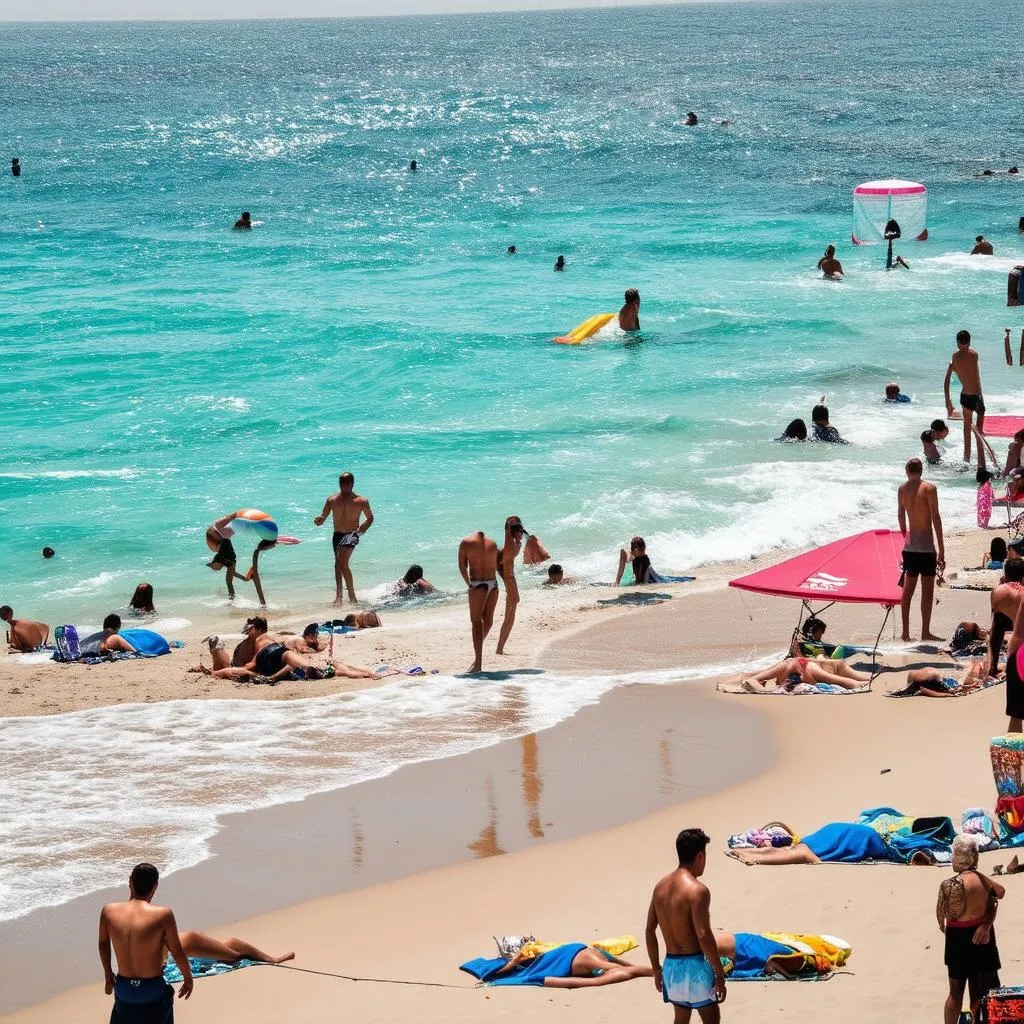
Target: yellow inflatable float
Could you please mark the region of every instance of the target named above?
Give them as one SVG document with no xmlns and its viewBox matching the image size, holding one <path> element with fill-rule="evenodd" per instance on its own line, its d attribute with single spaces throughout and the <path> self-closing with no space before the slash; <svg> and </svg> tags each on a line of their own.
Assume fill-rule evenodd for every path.
<svg viewBox="0 0 1024 1024">
<path fill-rule="evenodd" d="M 585 341 L 615 318 L 616 313 L 603 313 L 594 316 L 580 324 L 565 335 L 553 339 L 556 344 L 578 345 Z"/>
</svg>

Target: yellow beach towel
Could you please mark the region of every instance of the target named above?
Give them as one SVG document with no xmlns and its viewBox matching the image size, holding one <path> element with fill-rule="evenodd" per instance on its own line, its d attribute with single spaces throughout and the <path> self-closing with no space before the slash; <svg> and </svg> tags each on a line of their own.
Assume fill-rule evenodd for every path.
<svg viewBox="0 0 1024 1024">
<path fill-rule="evenodd" d="M 613 956 L 617 957 L 637 947 L 637 940 L 630 934 L 625 934 L 617 938 L 605 939 L 590 943 L 595 947 Z M 529 960 L 558 947 L 565 944 L 548 942 L 535 939 L 522 947 L 520 954 L 521 959 Z"/>
</svg>

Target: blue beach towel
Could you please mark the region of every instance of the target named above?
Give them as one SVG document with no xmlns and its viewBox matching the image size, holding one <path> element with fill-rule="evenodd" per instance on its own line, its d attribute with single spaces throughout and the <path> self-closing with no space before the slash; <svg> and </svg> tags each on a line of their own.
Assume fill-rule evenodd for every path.
<svg viewBox="0 0 1024 1024">
<path fill-rule="evenodd" d="M 170 650 L 170 645 L 164 637 L 150 630 L 138 628 L 120 629 L 120 635 L 131 644 L 139 655 L 147 657 L 154 657 L 168 654 Z"/>
<path fill-rule="evenodd" d="M 765 980 L 765 968 L 770 957 L 781 955 L 786 956 L 792 953 L 790 947 L 757 934 L 737 932 L 735 936 L 736 952 L 733 969 L 729 976 L 730 980 Z"/>
<path fill-rule="evenodd" d="M 585 943 L 571 943 L 560 946 L 524 963 L 505 975 L 494 977 L 497 971 L 506 966 L 507 962 L 504 958 L 476 958 L 461 965 L 459 969 L 488 984 L 509 986 L 542 985 L 546 977 L 570 977 L 573 960 L 580 951 L 587 948 Z"/>
<path fill-rule="evenodd" d="M 888 846 L 878 833 L 868 825 L 842 822 L 828 824 L 800 840 L 821 860 L 826 862 L 855 863 L 870 861 L 886 861 L 892 859 Z"/>
<path fill-rule="evenodd" d="M 242 959 L 231 964 L 205 958 L 195 958 L 189 957 L 189 965 L 194 979 L 216 976 L 247 967 L 260 964 L 260 962 L 247 959 Z M 164 980 L 169 984 L 178 984 L 183 980 L 179 968 L 169 956 L 164 965 L 163 974 Z"/>
</svg>

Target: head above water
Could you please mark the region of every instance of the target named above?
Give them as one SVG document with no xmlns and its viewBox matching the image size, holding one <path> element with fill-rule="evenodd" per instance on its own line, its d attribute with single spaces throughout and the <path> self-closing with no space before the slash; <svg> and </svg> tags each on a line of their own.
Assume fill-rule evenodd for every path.
<svg viewBox="0 0 1024 1024">
<path fill-rule="evenodd" d="M 977 867 L 978 861 L 978 847 L 972 838 L 964 835 L 957 835 L 952 844 L 952 869 L 958 873 L 971 870 Z"/>
<path fill-rule="evenodd" d="M 514 244 L 508 246 L 507 251 L 508 254 L 513 255 L 517 253 L 517 248 Z"/>
<path fill-rule="evenodd" d="M 351 492 L 354 486 L 354 476 L 350 471 L 345 471 L 339 475 L 339 488 L 343 493 L 347 493 Z"/>
<path fill-rule="evenodd" d="M 677 836 L 675 843 L 679 866 L 690 869 L 693 874 L 700 875 L 704 869 L 706 857 L 706 848 L 710 840 L 703 830 L 698 828 L 688 828 L 681 831 Z"/>
<path fill-rule="evenodd" d="M 984 237 L 983 235 L 979 235 L 977 236 L 976 237 L 976 243 L 979 243 L 984 241 Z"/>
<path fill-rule="evenodd" d="M 829 412 L 828 407 L 823 404 L 817 404 L 812 410 L 812 423 L 819 424 L 828 425 L 829 421 Z"/>
<path fill-rule="evenodd" d="M 905 471 L 908 478 L 920 478 L 923 472 L 923 466 L 920 458 L 912 457 L 905 463 Z"/>
<path fill-rule="evenodd" d="M 943 440 L 949 435 L 949 429 L 945 421 L 941 419 L 936 419 L 931 422 L 930 429 L 938 440 Z"/>
<path fill-rule="evenodd" d="M 555 562 L 548 567 L 548 580 L 555 583 L 561 582 L 563 575 L 563 567 Z"/>
<path fill-rule="evenodd" d="M 152 585 L 147 582 L 142 582 L 135 589 L 128 606 L 137 611 L 151 612 L 154 611 L 154 590 Z"/>
<path fill-rule="evenodd" d="M 47 546 L 42 549 L 42 558 L 47 559 L 54 557 L 55 553 L 54 548 Z"/>
<path fill-rule="evenodd" d="M 634 288 L 630 288 L 625 291 L 624 295 L 625 303 L 628 305 L 633 303 L 640 304 L 640 295 L 638 290 Z"/>
<path fill-rule="evenodd" d="M 892 382 L 885 386 L 885 394 L 887 399 L 894 399 L 898 397 L 900 393 L 900 384 Z"/>
<path fill-rule="evenodd" d="M 411 565 L 403 577 L 403 582 L 408 585 L 412 585 L 424 578 L 424 569 L 419 565 L 415 564 Z"/>
<path fill-rule="evenodd" d="M 159 882 L 159 871 L 153 864 L 146 862 L 141 862 L 134 867 L 129 878 L 129 888 L 133 898 L 148 899 L 154 895 Z"/>
<path fill-rule="evenodd" d="M 555 267 L 556 270 L 560 270 L 564 268 L 565 264 L 565 259 L 564 255 L 559 255 L 556 260 Z"/>
<path fill-rule="evenodd" d="M 825 256 L 830 258 L 835 256 L 836 248 L 834 244 L 828 244 L 825 250 Z"/>
<path fill-rule="evenodd" d="M 416 171 L 418 167 L 418 163 L 416 159 L 411 159 L 409 166 L 409 170 Z"/>
<path fill-rule="evenodd" d="M 102 626 L 103 630 L 112 630 L 116 632 L 120 630 L 122 623 L 120 616 L 115 613 L 111 613 L 104 618 Z"/>
<path fill-rule="evenodd" d="M 956 344 L 964 346 L 969 346 L 971 342 L 971 334 L 966 330 L 960 330 L 956 336 Z"/>
<path fill-rule="evenodd" d="M 240 218 L 242 222 L 247 224 L 251 223 L 251 213 L 248 211 L 242 211 Z"/>
<path fill-rule="evenodd" d="M 807 441 L 807 429 L 805 421 L 801 418 L 796 418 L 787 425 L 782 435 L 783 440 L 792 440 Z"/>
</svg>

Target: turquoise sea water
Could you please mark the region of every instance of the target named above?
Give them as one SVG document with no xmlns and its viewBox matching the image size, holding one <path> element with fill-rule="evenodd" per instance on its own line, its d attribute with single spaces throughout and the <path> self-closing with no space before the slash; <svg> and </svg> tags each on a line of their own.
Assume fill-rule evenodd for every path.
<svg viewBox="0 0 1024 1024">
<path fill-rule="evenodd" d="M 272 604 L 297 607 L 332 595 L 329 536 L 310 522 L 346 468 L 378 515 L 353 564 L 367 593 L 418 560 L 435 582 L 455 588 L 457 539 L 478 527 L 498 536 L 505 516 L 516 512 L 572 572 L 608 578 L 616 545 L 639 531 L 663 572 L 891 523 L 901 465 L 940 406 L 941 381 L 956 329 L 975 332 L 991 410 L 1020 410 L 1024 371 L 1002 365 L 1002 332 L 1006 271 L 1024 252 L 1015 224 L 1024 210 L 1022 181 L 971 175 L 1024 162 L 1019 135 L 1008 132 L 1007 87 L 1018 69 L 997 5 L 914 3 L 748 4 L 327 22 L 0 26 L 3 156 L 20 155 L 23 177 L 0 176 L 0 599 L 49 622 L 97 617 L 125 600 L 139 578 L 156 584 L 159 608 L 192 614 L 223 599 L 223 581 L 204 567 L 203 526 L 240 505 L 267 509 L 304 544 L 266 555 L 263 579 Z M 929 185 L 931 241 L 900 245 L 913 270 L 885 275 L 881 247 L 850 247 L 851 190 L 860 181 L 894 175 Z M 641 338 L 611 335 L 578 350 L 550 342 L 597 311 L 616 309 L 630 285 L 643 294 Z M 771 438 L 824 394 L 850 447 L 776 445 Z M 948 522 L 966 522 L 974 494 L 969 478 L 939 469 Z M 821 283 L 813 265 L 831 240 L 849 273 L 844 284 Z M 877 401 L 890 377 L 918 402 L 895 410 Z M 966 257 L 978 232 L 995 242 L 994 260 Z M 250 209 L 259 227 L 245 236 L 229 230 L 240 209 Z M 699 128 L 682 126 L 687 109 L 701 114 Z"/>
</svg>

